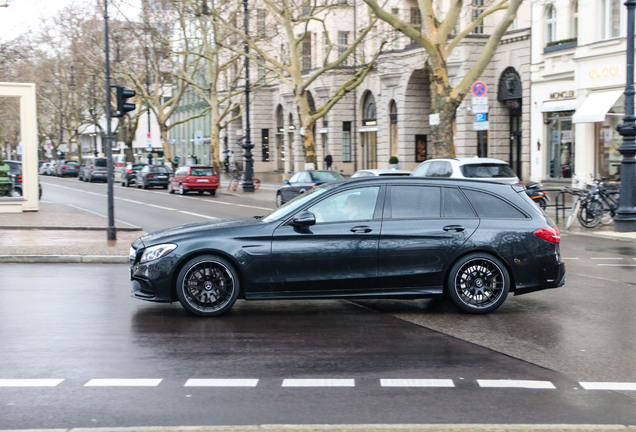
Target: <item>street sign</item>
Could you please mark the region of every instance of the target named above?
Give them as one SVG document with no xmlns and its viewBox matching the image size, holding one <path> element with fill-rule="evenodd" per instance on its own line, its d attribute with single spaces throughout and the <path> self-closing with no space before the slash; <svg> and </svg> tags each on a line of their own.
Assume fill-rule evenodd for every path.
<svg viewBox="0 0 636 432">
<path fill-rule="evenodd" d="M 475 113 L 475 122 L 479 122 L 478 123 L 487 121 L 487 114 L 485 113 Z"/>
<path fill-rule="evenodd" d="M 471 88 L 471 92 L 474 96 L 479 97 L 486 96 L 487 92 L 487 87 L 485 83 L 479 81 L 472 84 Z"/>
<path fill-rule="evenodd" d="M 472 111 L 474 114 L 483 113 L 488 113 L 489 108 L 487 104 L 479 104 L 477 105 L 473 105 L 472 107 Z"/>
<path fill-rule="evenodd" d="M 199 130 L 195 131 L 195 143 L 196 145 L 200 145 L 203 144 L 203 132 Z"/>
<path fill-rule="evenodd" d="M 476 131 L 482 131 L 489 130 L 489 123 L 488 121 L 485 121 L 481 122 L 473 122 L 473 130 Z"/>
</svg>

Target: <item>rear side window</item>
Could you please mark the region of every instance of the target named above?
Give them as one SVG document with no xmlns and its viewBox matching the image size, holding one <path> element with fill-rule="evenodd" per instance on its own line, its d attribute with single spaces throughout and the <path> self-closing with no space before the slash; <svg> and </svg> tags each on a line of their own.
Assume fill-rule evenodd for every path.
<svg viewBox="0 0 636 432">
<path fill-rule="evenodd" d="M 475 190 L 467 189 L 463 190 L 480 218 L 503 219 L 523 219 L 527 216 L 511 204 L 500 198 L 491 194 Z"/>
<path fill-rule="evenodd" d="M 439 187 L 417 186 L 413 185 L 411 186 L 392 186 L 390 190 L 391 216 L 394 219 L 440 218 L 441 192 Z"/>
<path fill-rule="evenodd" d="M 461 166 L 462 175 L 467 178 L 503 178 L 516 177 L 516 175 L 508 165 L 502 164 L 469 164 Z"/>
<path fill-rule="evenodd" d="M 452 168 L 449 162 L 442 161 L 434 161 L 431 165 L 426 174 L 427 177 L 450 177 L 452 174 Z"/>
</svg>

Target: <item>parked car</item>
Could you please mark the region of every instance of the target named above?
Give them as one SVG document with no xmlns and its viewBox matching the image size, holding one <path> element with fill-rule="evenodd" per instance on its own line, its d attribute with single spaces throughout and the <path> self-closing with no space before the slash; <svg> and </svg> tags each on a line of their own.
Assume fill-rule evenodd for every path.
<svg viewBox="0 0 636 432">
<path fill-rule="evenodd" d="M 491 158 L 475 158 L 447 158 L 431 159 L 423 162 L 417 167 L 413 171 L 411 175 L 418 177 L 444 177 L 494 181 L 510 184 L 519 184 L 520 180 L 508 164 L 502 160 Z"/>
<path fill-rule="evenodd" d="M 89 157 L 84 160 L 79 173 L 78 178 L 86 182 L 92 182 L 96 180 L 106 182 L 108 178 L 108 159 L 104 157 Z"/>
<path fill-rule="evenodd" d="M 40 164 L 39 173 L 40 175 L 44 175 L 51 176 L 54 169 L 54 165 L 53 162 L 44 162 L 41 166 Z"/>
<path fill-rule="evenodd" d="M 137 173 L 136 180 L 136 187 L 146 189 L 149 187 L 162 187 L 166 189 L 168 188 L 169 181 L 169 177 L 171 173 L 170 169 L 164 165 L 146 165 Z"/>
<path fill-rule="evenodd" d="M 365 170 L 359 170 L 354 173 L 351 178 L 363 177 L 384 176 L 409 176 L 412 172 L 407 170 L 393 169 L 367 169 Z"/>
<path fill-rule="evenodd" d="M 11 195 L 15 197 L 23 196 L 23 185 L 22 166 L 22 162 L 20 161 L 5 160 L 4 163 L 10 167 L 8 175 L 13 185 Z M 41 200 L 42 193 L 42 189 L 41 185 L 38 180 L 39 196 Z"/>
<path fill-rule="evenodd" d="M 279 188 L 276 194 L 276 204 L 279 206 L 323 183 L 337 181 L 344 178 L 339 172 L 326 170 L 309 170 L 295 173 L 289 180 L 285 180 L 283 186 Z"/>
<path fill-rule="evenodd" d="M 168 192 L 173 193 L 177 190 L 179 194 L 183 195 L 190 191 L 196 191 L 201 194 L 207 191 L 214 196 L 218 187 L 218 176 L 215 170 L 212 166 L 206 166 L 199 165 L 195 166 L 185 166 L 177 168 L 173 176 L 169 177 Z"/>
<path fill-rule="evenodd" d="M 560 233 L 552 220 L 529 199 L 522 186 L 480 181 L 387 176 L 327 183 L 309 191 L 264 217 L 217 220 L 184 225 L 144 235 L 131 243 L 130 270 L 133 297 L 160 302 L 179 301 L 185 309 L 196 315 L 213 316 L 228 311 L 237 299 L 391 298 L 447 297 L 463 312 L 479 314 L 491 312 L 501 306 L 510 291 L 516 295 L 561 286 L 565 283 L 565 267 L 559 251 Z"/>
<path fill-rule="evenodd" d="M 78 177 L 80 163 L 74 160 L 65 159 L 57 162 L 55 166 L 55 171 L 54 175 L 61 177 Z"/>
<path fill-rule="evenodd" d="M 120 179 L 121 177 L 121 185 L 127 187 L 136 182 L 137 173 L 147 164 L 139 162 L 128 162 L 122 167 L 121 174 Z"/>
</svg>

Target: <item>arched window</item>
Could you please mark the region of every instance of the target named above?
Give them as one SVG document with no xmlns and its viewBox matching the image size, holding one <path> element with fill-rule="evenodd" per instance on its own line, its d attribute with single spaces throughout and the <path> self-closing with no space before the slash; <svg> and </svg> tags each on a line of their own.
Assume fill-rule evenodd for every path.
<svg viewBox="0 0 636 432">
<path fill-rule="evenodd" d="M 545 31 L 546 44 L 556 41 L 556 10 L 553 5 L 549 5 L 546 10 L 546 33 Z"/>
<path fill-rule="evenodd" d="M 371 92 L 367 92 L 364 99 L 363 108 L 363 125 L 368 126 L 373 126 L 377 124 L 376 111 L 375 98 Z"/>
</svg>

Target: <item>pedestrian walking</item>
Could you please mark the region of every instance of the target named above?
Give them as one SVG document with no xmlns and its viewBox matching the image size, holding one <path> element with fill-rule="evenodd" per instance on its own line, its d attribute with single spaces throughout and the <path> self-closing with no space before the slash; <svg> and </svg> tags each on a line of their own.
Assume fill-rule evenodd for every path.
<svg viewBox="0 0 636 432">
<path fill-rule="evenodd" d="M 332 153 L 328 153 L 326 157 L 325 155 L 324 161 L 325 163 L 325 167 L 327 170 L 331 170 L 333 160 L 331 154 Z"/>
</svg>

